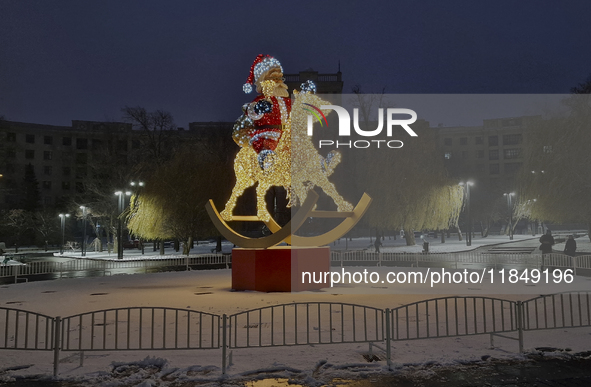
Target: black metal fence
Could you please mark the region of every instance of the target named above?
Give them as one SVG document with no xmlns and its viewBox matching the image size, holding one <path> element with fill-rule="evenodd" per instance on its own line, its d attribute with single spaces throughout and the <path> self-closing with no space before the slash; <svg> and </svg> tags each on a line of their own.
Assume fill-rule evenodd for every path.
<svg viewBox="0 0 591 387">
<path fill-rule="evenodd" d="M 519 352 L 523 351 L 523 332 L 547 329 L 591 327 L 591 292 L 567 292 L 536 297 L 523 302 L 486 297 L 447 297 L 425 300 L 385 310 L 367 306 L 343 303 L 316 302 L 285 304 L 253 309 L 230 315 L 218 315 L 192 310 L 161 307 L 134 307 L 99 310 L 60 318 L 23 310 L 0 307 L 0 350 L 34 350 L 54 351 L 54 377 L 59 373 L 59 357 L 61 351 L 80 351 L 82 364 L 84 351 L 169 350 L 183 350 L 222 349 L 222 373 L 226 372 L 228 361 L 228 351 L 251 348 L 304 345 L 352 343 L 369 343 L 371 347 L 384 342 L 387 362 L 391 366 L 391 345 L 397 341 L 489 334 L 493 344 L 493 337 L 498 336 L 519 341 Z M 517 333 L 517 337 L 507 336 L 508 333 Z"/>
</svg>

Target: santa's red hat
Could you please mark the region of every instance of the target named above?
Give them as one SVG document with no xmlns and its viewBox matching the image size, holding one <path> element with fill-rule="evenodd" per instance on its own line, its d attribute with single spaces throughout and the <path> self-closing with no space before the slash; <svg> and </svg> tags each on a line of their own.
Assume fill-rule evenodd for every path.
<svg viewBox="0 0 591 387">
<path fill-rule="evenodd" d="M 271 56 L 262 54 L 259 54 L 254 61 L 251 67 L 249 75 L 246 82 L 243 86 L 243 91 L 248 94 L 252 91 L 253 87 L 262 75 L 266 73 L 273 68 L 279 68 L 283 72 L 282 66 L 278 60 Z"/>
</svg>

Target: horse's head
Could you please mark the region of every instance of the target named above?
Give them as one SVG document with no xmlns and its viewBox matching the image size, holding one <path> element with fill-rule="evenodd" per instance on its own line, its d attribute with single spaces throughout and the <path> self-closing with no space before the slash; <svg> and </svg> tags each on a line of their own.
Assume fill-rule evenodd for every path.
<svg viewBox="0 0 591 387">
<path fill-rule="evenodd" d="M 311 92 L 298 92 L 296 89 L 294 92 L 290 117 L 291 117 L 292 129 L 294 133 L 307 133 L 307 123 L 309 115 L 315 116 L 314 121 L 320 120 L 322 124 L 327 125 L 325 121 L 325 116 L 329 114 L 333 109 L 320 109 L 320 106 L 327 105 L 332 105 L 332 103 L 321 98 L 317 95 Z"/>
</svg>

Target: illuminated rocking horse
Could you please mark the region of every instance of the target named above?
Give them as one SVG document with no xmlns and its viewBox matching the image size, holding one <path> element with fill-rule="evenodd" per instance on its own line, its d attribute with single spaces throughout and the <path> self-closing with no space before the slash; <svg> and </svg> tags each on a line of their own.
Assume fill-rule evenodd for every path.
<svg viewBox="0 0 591 387">
<path fill-rule="evenodd" d="M 260 221 L 269 222 L 271 218 L 264 197 L 271 186 L 283 186 L 288 191 L 291 200 L 289 206 L 306 200 L 308 192 L 315 186 L 320 187 L 337 205 L 338 211 L 350 211 L 354 208 L 340 196 L 333 185 L 328 179 L 336 166 L 340 161 L 340 154 L 331 152 L 327 158 L 322 157 L 314 147 L 310 138 L 306 133 L 307 114 L 303 104 L 318 106 L 330 104 L 309 92 L 298 93 L 296 90 L 291 116 L 286 124 L 274 154 L 265 159 L 265 164 L 261 166 L 260 159 L 255 151 L 250 147 L 242 147 L 234 160 L 234 169 L 237 180 L 224 210 L 220 215 L 226 221 L 234 220 L 232 213 L 236 205 L 236 201 L 244 192 L 248 188 L 258 183 L 256 190 L 257 196 L 257 216 Z M 330 110 L 324 110 L 323 114 L 328 114 Z"/>
<path fill-rule="evenodd" d="M 298 246 L 320 246 L 325 245 L 343 236 L 357 223 L 371 202 L 371 198 L 365 193 L 355 208 L 341 197 L 328 179 L 340 161 L 340 154 L 332 152 L 325 158 L 318 153 L 307 133 L 307 115 L 304 103 L 317 107 L 330 104 L 314 94 L 315 85 L 310 84 L 299 93 L 295 91 L 290 115 L 285 108 L 285 101 L 281 113 L 281 132 L 270 130 L 257 130 L 253 136 L 251 115 L 259 113 L 248 111 L 256 104 L 245 105 L 245 113 L 237 122 L 234 133 L 249 133 L 250 139 L 246 136 L 233 138 L 241 147 L 234 161 L 236 183 L 223 211 L 219 214 L 211 199 L 206 206 L 208 212 L 215 226 L 226 239 L 240 247 L 267 248 L 283 242 Z M 265 200 L 266 193 L 273 186 L 281 186 L 286 189 L 290 198 L 289 206 L 298 205 L 301 207 L 286 226 L 280 227 L 269 214 Z M 336 227 L 327 233 L 312 237 L 304 237 L 293 235 L 309 217 L 346 218 Z M 273 234 L 260 238 L 247 238 L 237 233 L 227 225 L 227 221 L 263 221 Z M 246 190 L 256 184 L 257 208 L 257 216 L 238 216 L 232 214 L 237 200 Z M 314 211 L 319 196 L 311 189 L 315 186 L 319 187 L 337 204 L 337 211 Z M 276 91 L 282 81 L 270 79 L 257 84 L 263 91 L 264 97 L 269 101 L 274 87 Z M 255 141 L 266 141 L 274 139 L 276 147 L 257 152 L 252 145 Z M 273 74 L 272 70 L 267 69 L 266 75 Z M 328 114 L 331 110 L 322 110 L 323 114 Z"/>
</svg>

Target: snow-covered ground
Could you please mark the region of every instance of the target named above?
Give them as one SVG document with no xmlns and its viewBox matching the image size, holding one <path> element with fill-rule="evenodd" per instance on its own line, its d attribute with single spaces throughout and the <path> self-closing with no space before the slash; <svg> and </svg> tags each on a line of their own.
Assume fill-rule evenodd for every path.
<svg viewBox="0 0 591 387">
<path fill-rule="evenodd" d="M 392 308 L 417 301 L 445 295 L 486 294 L 486 288 L 478 290 L 472 285 L 451 285 L 442 287 L 430 294 L 417 294 L 419 285 L 402 287 L 374 287 L 369 286 L 362 292 L 343 286 L 312 292 L 288 293 L 231 292 L 231 270 L 212 270 L 129 275 L 95 278 L 84 278 L 5 285 L 0 287 L 0 305 L 56 316 L 64 316 L 108 308 L 140 306 L 183 308 L 218 314 L 231 314 L 249 309 L 295 302 L 343 302 L 383 308 Z M 362 356 L 368 352 L 368 344 L 331 344 L 268 348 L 237 349 L 233 351 L 233 361 L 226 376 L 221 375 L 221 349 L 182 351 L 122 351 L 86 352 L 83 367 L 79 366 L 78 352 L 61 352 L 60 379 L 83 381 L 83 385 L 117 386 L 122 385 L 156 386 L 177 385 L 184 381 L 189 385 L 218 385 L 222 379 L 225 385 L 240 385 L 244 380 L 271 377 L 285 377 L 305 385 L 321 385 L 329 383 L 335 378 L 371 378 L 387 372 L 385 361 L 367 363 Z M 394 342 L 392 352 L 395 369 L 401 373 L 411 365 L 433 363 L 451 365 L 484 358 L 520 358 L 515 341 L 499 338 L 494 341 L 498 348 L 490 349 L 488 335 Z M 52 375 L 52 352 L 40 352 L 0 350 L 0 382 L 16 376 Z M 543 346 L 570 348 L 573 352 L 591 350 L 591 328 L 580 328 L 525 332 L 525 349 Z M 532 286 L 521 285 L 511 294 L 497 296 L 504 299 L 521 300 L 532 298 Z M 552 285 L 535 287 L 537 295 L 566 290 Z M 578 278 L 576 289 L 591 289 L 588 278 Z M 383 352 L 376 350 L 377 355 L 383 357 Z M 353 271 L 364 268 L 348 268 Z"/>
<path fill-rule="evenodd" d="M 493 235 L 483 238 L 477 235 L 473 238 L 471 246 L 466 246 L 465 238 L 460 242 L 456 234 L 450 238 L 446 238 L 445 243 L 441 243 L 441 238 L 425 237 L 429 244 L 430 253 L 438 253 L 468 251 L 487 246 L 493 246 L 513 242 L 527 242 L 533 246 L 537 246 L 540 235 L 533 237 L 529 235 L 515 235 L 512 242 L 507 235 Z M 416 237 L 416 246 L 406 246 L 406 241 L 398 236 L 396 239 L 386 236 L 382 243 L 381 252 L 404 253 L 422 252 L 423 248 L 423 239 Z M 350 241 L 342 238 L 329 246 L 333 251 L 356 250 L 365 250 L 373 252 L 375 249 L 373 243 L 376 239 L 364 238 L 354 238 Z M 159 251 L 155 251 L 150 247 L 146 247 L 142 256 L 140 249 L 124 249 L 124 259 L 134 259 L 138 258 L 147 259 L 160 257 Z M 191 250 L 191 254 L 210 254 L 217 247 L 215 242 L 201 241 Z M 591 243 L 586 235 L 576 239 L 577 243 L 577 252 L 582 253 L 591 253 Z M 117 253 L 87 251 L 86 257 L 96 259 L 117 259 Z M 222 253 L 231 253 L 233 245 L 227 241 L 223 241 L 222 246 Z M 81 258 L 80 252 L 65 251 L 63 257 Z M 168 247 L 164 250 L 166 256 L 181 255 L 172 248 Z M 564 251 L 564 243 L 554 245 L 554 251 Z"/>
<path fill-rule="evenodd" d="M 512 242 L 507 235 L 493 235 L 483 238 L 477 234 L 472 239 L 471 246 L 466 246 L 465 236 L 461 242 L 455 234 L 450 238 L 445 238 L 445 242 L 441 244 L 441 238 L 426 237 L 420 238 L 416 238 L 416 245 L 412 246 L 407 246 L 404 238 L 397 237 L 396 239 L 387 236 L 382 241 L 381 252 L 402 253 L 420 253 L 423 249 L 423 241 L 426 240 L 429 244 L 429 251 L 433 253 L 438 253 L 468 251 L 487 246 L 493 246 L 508 243 L 527 242 L 533 246 L 538 246 L 540 235 L 535 236 L 527 235 L 514 235 Z M 376 239 L 364 238 L 355 238 L 351 241 L 347 241 L 343 238 L 331 245 L 331 249 L 336 250 L 360 250 L 375 251 L 373 243 Z M 587 236 L 582 236 L 576 239 L 577 243 L 577 252 L 591 252 L 591 242 Z M 553 249 L 557 251 L 564 251 L 564 242 L 555 245 Z"/>
</svg>

